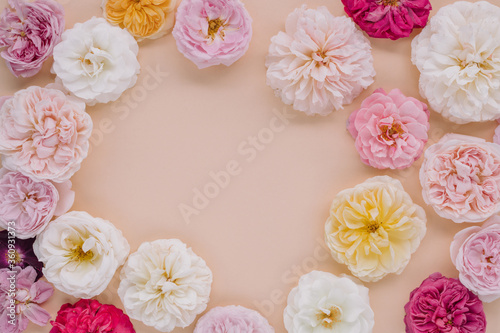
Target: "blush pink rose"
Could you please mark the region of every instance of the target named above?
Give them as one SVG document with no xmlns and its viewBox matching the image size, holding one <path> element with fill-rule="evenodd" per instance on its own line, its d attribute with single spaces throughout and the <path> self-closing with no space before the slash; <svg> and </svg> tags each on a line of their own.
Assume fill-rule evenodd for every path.
<svg viewBox="0 0 500 333">
<path fill-rule="evenodd" d="M 230 332 L 253 333 L 274 333 L 274 329 L 270 325 L 267 320 L 259 313 L 241 306 L 228 306 L 224 307 L 218 307 L 214 308 L 201 317 L 197 323 L 195 328 L 194 333 L 223 333 Z"/>
<path fill-rule="evenodd" d="M 92 121 L 90 117 L 85 111 L 85 103 L 58 90 L 36 87 L 30 87 L 16 93 L 0 107 L 0 154 L 2 154 L 2 165 L 7 169 L 20 172 L 36 181 L 49 180 L 58 183 L 66 181 L 80 168 L 80 164 L 87 155 L 89 147 L 89 140 L 92 129 Z"/>
<path fill-rule="evenodd" d="M 56 320 L 51 322 L 53 327 L 49 333 L 134 333 L 136 332 L 128 316 L 120 309 L 112 305 L 102 304 L 96 300 L 82 299 L 72 305 L 68 303 L 63 305 L 57 314 Z"/>
<path fill-rule="evenodd" d="M 20 267 L 15 267 L 13 271 L 7 268 L 0 269 L 0 332 L 5 333 L 20 333 L 25 331 L 30 321 L 37 325 L 42 326 L 47 325 L 50 319 L 50 314 L 44 309 L 40 305 L 49 299 L 52 295 L 54 290 L 51 284 L 45 281 L 40 280 L 36 281 L 37 273 L 33 267 L 29 266 L 23 269 Z M 16 304 L 13 310 L 16 320 L 14 325 L 9 323 L 11 311 L 9 308 L 10 304 L 13 295 Z M 15 274 L 16 287 L 14 291 L 11 291 L 11 279 Z"/>
<path fill-rule="evenodd" d="M 432 6 L 429 0 L 342 0 L 346 13 L 353 19 L 356 24 L 370 36 L 376 38 L 389 38 L 393 40 L 409 36 L 414 28 L 423 28 L 427 23 Z"/>
<path fill-rule="evenodd" d="M 176 41 L 178 49 L 187 58 L 196 64 L 199 69 L 222 64 L 229 66 L 235 62 L 245 54 L 248 49 L 252 34 L 252 20 L 244 6 L 239 0 L 182 0 L 176 14 L 176 22 L 172 33 Z"/>
<path fill-rule="evenodd" d="M 467 228 L 456 234 L 450 248 L 451 256 L 453 262 L 459 272 L 459 279 L 466 287 L 477 295 L 484 302 L 492 302 L 500 297 L 500 216 L 496 215 L 488 219 L 482 227 L 476 226 Z"/>
<path fill-rule="evenodd" d="M 457 223 L 468 222 L 481 222 L 500 211 L 500 146 L 475 137 L 455 134 L 447 134 L 437 143 L 428 148 L 425 152 L 425 158 L 420 171 L 420 179 L 424 201 L 433 207 L 437 214 L 444 218 L 450 219 Z"/>
<path fill-rule="evenodd" d="M 9 4 L 14 10 L 5 9 L 0 18 L 0 48 L 4 48 L 0 55 L 5 59 L 10 70 L 15 76 L 28 77 L 35 75 L 39 72 L 44 62 L 52 55 L 54 47 L 60 40 L 65 25 L 64 16 L 64 9 L 60 4 L 52 0 L 36 0 L 32 2 L 25 0 L 8 0 Z"/>
<path fill-rule="evenodd" d="M 75 194 L 71 189 L 71 181 L 67 181 L 59 184 L 54 184 L 48 181 L 37 182 L 26 176 L 18 172 L 10 172 L 5 169 L 0 169 L 0 228 L 8 229 L 9 222 L 15 222 L 16 237 L 22 239 L 32 238 L 42 232 L 53 217 L 62 215 L 68 211 L 73 204 Z"/>
<path fill-rule="evenodd" d="M 405 306 L 405 310 L 406 314 L 404 320 L 407 333 L 482 333 L 486 332 L 486 320 L 482 302 L 478 298 L 456 279 L 444 277 L 439 273 L 434 273 L 424 280 L 420 286 L 412 291 L 409 302 Z"/>
<path fill-rule="evenodd" d="M 360 108 L 351 114 L 348 121 L 347 128 L 356 141 L 356 147 L 364 164 L 380 169 L 402 169 L 408 167 L 421 156 L 425 145 L 428 139 L 429 121 L 429 112 L 426 104 L 421 102 L 414 98 L 405 96 L 399 89 L 394 89 L 388 94 L 382 89 L 377 89 L 374 93 L 363 101 Z"/>
</svg>

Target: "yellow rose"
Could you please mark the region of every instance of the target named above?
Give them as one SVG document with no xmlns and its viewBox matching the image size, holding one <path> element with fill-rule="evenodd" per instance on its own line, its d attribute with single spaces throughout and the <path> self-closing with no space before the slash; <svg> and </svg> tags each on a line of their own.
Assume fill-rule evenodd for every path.
<svg viewBox="0 0 500 333">
<path fill-rule="evenodd" d="M 426 232 L 426 217 L 424 209 L 413 203 L 412 199 L 404 190 L 400 182 L 388 176 L 380 176 L 369 179 L 353 188 L 342 191 L 335 198 L 330 209 L 330 215 L 325 226 L 325 239 L 333 257 L 336 261 L 347 265 L 352 274 L 364 281 L 376 281 L 391 273 L 400 274 L 409 262 L 411 255 L 418 247 Z"/>
<path fill-rule="evenodd" d="M 139 39 L 148 38 L 157 38 L 163 36 L 167 31 L 173 27 L 174 21 L 174 11 L 177 4 L 177 0 L 103 0 L 103 9 L 105 18 L 111 23 L 127 29 L 132 35 Z"/>
</svg>

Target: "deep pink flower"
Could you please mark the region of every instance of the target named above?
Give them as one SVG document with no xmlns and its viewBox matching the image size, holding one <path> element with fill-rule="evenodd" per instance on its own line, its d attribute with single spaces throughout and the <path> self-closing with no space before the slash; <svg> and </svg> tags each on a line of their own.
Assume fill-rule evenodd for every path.
<svg viewBox="0 0 500 333">
<path fill-rule="evenodd" d="M 34 268 L 30 266 L 23 269 L 16 267 L 12 271 L 8 268 L 0 269 L 0 332 L 5 333 L 19 333 L 24 331 L 30 321 L 40 326 L 46 326 L 50 319 L 50 314 L 39 305 L 49 299 L 53 293 L 53 286 L 47 282 L 39 280 L 35 282 L 37 274 Z M 12 283 L 12 278 L 15 274 L 15 283 L 17 287 L 14 293 L 9 290 Z M 9 323 L 10 319 L 15 318 L 14 326 Z M 16 304 L 12 309 L 11 304 L 13 298 Z"/>
<path fill-rule="evenodd" d="M 360 108 L 351 114 L 347 126 L 348 130 L 356 141 L 356 147 L 364 163 L 379 169 L 400 169 L 408 167 L 421 156 L 425 145 L 428 139 L 429 121 L 429 112 L 426 104 L 421 102 L 414 98 L 405 96 L 399 89 L 394 89 L 388 94 L 382 89 L 377 89 L 374 93 L 363 101 Z"/>
<path fill-rule="evenodd" d="M 57 314 L 56 320 L 51 322 L 53 327 L 49 333 L 128 333 L 136 333 L 128 316 L 121 310 L 112 305 L 102 304 L 96 300 L 82 299 L 73 305 L 68 303 L 63 305 Z"/>
<path fill-rule="evenodd" d="M 412 291 L 409 302 L 405 306 L 406 315 L 404 319 L 407 333 L 484 333 L 486 330 L 486 319 L 483 309 L 483 305 L 479 298 L 470 291 L 456 279 L 444 277 L 439 273 L 434 273 L 424 280 L 420 286 Z"/>
<path fill-rule="evenodd" d="M 14 10 L 5 9 L 0 18 L 0 48 L 5 48 L 0 54 L 7 62 L 8 67 L 15 76 L 28 77 L 32 76 L 39 72 L 43 64 L 52 54 L 54 47 L 60 40 L 65 24 L 63 6 L 52 0 L 37 0 L 33 2 L 25 0 L 8 0 L 9 4 Z"/>
<path fill-rule="evenodd" d="M 429 14 L 432 8 L 429 0 L 342 0 L 347 14 L 352 17 L 356 24 L 370 36 L 376 38 L 389 38 L 393 40 L 409 36 L 414 28 L 423 28 L 427 23 Z"/>
<path fill-rule="evenodd" d="M 252 34 L 252 19 L 240 0 L 183 0 L 179 6 L 176 15 L 176 22 L 172 33 L 176 41 L 178 49 L 187 58 L 196 64 L 200 69 L 215 65 L 223 64 L 229 66 L 243 56 L 248 49 Z"/>
</svg>

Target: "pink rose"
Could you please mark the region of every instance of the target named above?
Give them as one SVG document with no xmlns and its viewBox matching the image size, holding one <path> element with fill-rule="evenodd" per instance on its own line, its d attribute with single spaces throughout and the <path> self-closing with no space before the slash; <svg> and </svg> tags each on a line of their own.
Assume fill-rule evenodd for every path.
<svg viewBox="0 0 500 333">
<path fill-rule="evenodd" d="M 30 321 L 39 326 L 46 326 L 50 319 L 50 314 L 38 304 L 44 303 L 51 297 L 54 291 L 52 285 L 45 281 L 40 280 L 35 282 L 37 274 L 33 267 L 29 266 L 23 269 L 19 267 L 15 267 L 13 271 L 7 268 L 0 269 L 0 332 L 5 333 L 19 333 L 25 331 Z M 14 309 L 9 308 L 12 295 L 10 293 L 14 294 L 15 305 Z M 10 313 L 15 315 L 15 325 L 11 324 L 7 321 L 11 320 Z M 12 276 L 15 276 L 15 286 L 14 291 L 11 291 Z"/>
<path fill-rule="evenodd" d="M 62 215 L 68 211 L 73 204 L 75 194 L 71 189 L 71 180 L 60 184 L 54 184 L 48 181 L 37 182 L 17 172 L 10 172 L 5 169 L 0 169 L 0 227 L 5 229 L 9 226 L 8 222 L 15 222 L 16 238 L 26 239 L 34 237 L 43 231 L 53 217 Z"/>
<path fill-rule="evenodd" d="M 64 11 L 63 6 L 52 0 L 37 0 L 33 2 L 22 0 L 8 0 L 9 4 L 14 10 L 5 9 L 0 18 L 0 48 L 6 48 L 0 54 L 7 62 L 8 67 L 15 76 L 27 77 L 31 77 L 39 72 L 43 64 L 52 54 L 54 47 L 60 40 L 65 25 L 64 16 Z"/>
<path fill-rule="evenodd" d="M 274 333 L 274 329 L 270 325 L 266 319 L 259 313 L 241 306 L 228 306 L 224 307 L 218 307 L 214 308 L 201 317 L 197 323 L 195 328 L 194 333 L 222 333 L 231 332 L 264 333 Z"/>
<path fill-rule="evenodd" d="M 468 222 L 481 222 L 500 211 L 500 146 L 475 137 L 455 134 L 447 134 L 437 143 L 427 149 L 424 154 L 425 158 L 420 171 L 420 181 L 423 188 L 423 197 L 425 202 L 433 207 L 437 214 L 444 218 L 450 219 L 457 223 Z"/>
<path fill-rule="evenodd" d="M 409 302 L 405 306 L 405 310 L 406 314 L 404 320 L 407 333 L 484 333 L 486 330 L 486 320 L 482 303 L 478 298 L 456 279 L 444 277 L 439 273 L 434 273 L 424 280 L 420 286 L 412 291 Z"/>
<path fill-rule="evenodd" d="M 370 36 L 376 38 L 389 38 L 393 40 L 409 36 L 414 28 L 423 28 L 427 23 L 429 14 L 432 8 L 429 0 L 342 0 L 347 14 L 354 20 L 356 24 Z"/>
<path fill-rule="evenodd" d="M 363 101 L 360 108 L 351 114 L 348 121 L 347 128 L 356 141 L 356 147 L 364 163 L 379 169 L 402 169 L 408 167 L 421 156 L 425 145 L 428 139 L 429 121 L 429 113 L 427 105 L 411 97 L 407 97 L 398 89 L 394 89 L 388 94 L 382 89 L 377 89 L 374 93 Z"/>
<path fill-rule="evenodd" d="M 497 144 L 500 144 L 500 126 L 497 126 L 496 130 L 495 128 L 495 133 L 493 138 L 493 142 Z"/>
<path fill-rule="evenodd" d="M 238 0 L 182 0 L 176 14 L 176 21 L 173 32 L 179 51 L 187 58 L 196 64 L 199 69 L 221 64 L 229 66 L 243 56 L 248 49 L 252 34 L 252 20 L 242 3 Z"/>
<path fill-rule="evenodd" d="M 121 310 L 112 305 L 102 304 L 96 300 L 82 299 L 74 304 L 64 304 L 58 312 L 56 320 L 51 322 L 53 327 L 49 333 L 136 333 L 128 316 Z"/>
<path fill-rule="evenodd" d="M 68 180 L 80 168 L 80 164 L 87 155 L 92 127 L 92 121 L 90 117 L 85 111 L 85 104 L 81 101 L 69 96 L 58 90 L 35 87 L 30 87 L 16 93 L 0 107 L 0 154 L 2 154 L 2 164 L 7 169 L 20 172 L 36 181 L 49 180 L 59 183 Z"/>
<path fill-rule="evenodd" d="M 482 227 L 476 226 L 467 228 L 456 234 L 450 248 L 451 256 L 453 262 L 459 272 L 459 279 L 467 288 L 479 296 L 483 302 L 492 302 L 500 297 L 500 216 L 496 215 L 488 219 Z"/>
</svg>

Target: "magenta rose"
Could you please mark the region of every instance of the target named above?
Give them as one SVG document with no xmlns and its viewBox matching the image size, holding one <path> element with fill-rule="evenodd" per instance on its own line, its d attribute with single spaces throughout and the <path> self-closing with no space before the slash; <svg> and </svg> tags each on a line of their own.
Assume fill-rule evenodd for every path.
<svg viewBox="0 0 500 333">
<path fill-rule="evenodd" d="M 229 66 L 243 56 L 248 49 L 252 34 L 252 20 L 244 6 L 239 0 L 183 0 L 179 6 L 176 15 L 176 22 L 172 33 L 176 41 L 178 49 L 187 58 L 196 64 L 200 69 L 221 64 Z"/>
<path fill-rule="evenodd" d="M 379 169 L 400 169 L 408 167 L 421 156 L 425 145 L 428 139 L 429 121 L 429 112 L 426 104 L 421 102 L 414 98 L 405 96 L 399 89 L 394 89 L 388 94 L 382 89 L 377 89 L 374 93 L 363 101 L 360 108 L 351 114 L 348 121 L 347 128 L 355 140 L 355 144 L 363 163 Z"/>
<path fill-rule="evenodd" d="M 48 181 L 37 182 L 26 176 L 18 172 L 10 172 L 5 169 L 0 169 L 0 227 L 6 229 L 10 226 L 9 222 L 13 222 L 17 238 L 26 239 L 34 237 L 43 231 L 53 217 L 62 215 L 68 211 L 73 204 L 75 194 L 71 189 L 72 184 L 69 180 L 63 183 L 58 184 L 54 184 Z"/>
<path fill-rule="evenodd" d="M 270 325 L 267 320 L 259 313 L 241 306 L 227 306 L 225 307 L 218 307 L 214 308 L 201 317 L 197 323 L 195 328 L 194 333 L 216 333 L 237 332 L 274 333 L 274 329 Z"/>
<path fill-rule="evenodd" d="M 432 8 L 429 0 L 342 0 L 346 13 L 353 19 L 356 24 L 370 36 L 376 38 L 389 38 L 393 40 L 409 36 L 414 28 L 423 28 L 427 23 L 430 12 Z"/>
<path fill-rule="evenodd" d="M 479 296 L 483 302 L 492 302 L 500 297 L 500 216 L 496 215 L 487 220 L 482 227 L 476 226 L 467 228 L 456 234 L 450 248 L 451 256 L 453 262 L 459 272 L 459 279 L 467 288 Z"/>
<path fill-rule="evenodd" d="M 457 223 L 468 222 L 481 222 L 500 211 L 500 146 L 475 137 L 455 134 L 447 134 L 437 143 L 429 147 L 425 152 L 425 157 L 420 172 L 420 179 L 424 201 L 433 207 L 437 214 L 444 218 L 450 219 Z"/>
<path fill-rule="evenodd" d="M 2 154 L 2 165 L 7 169 L 20 172 L 36 181 L 50 180 L 57 183 L 66 182 L 80 168 L 80 164 L 87 155 L 89 147 L 89 140 L 92 129 L 92 121 L 90 117 L 85 111 L 85 103 L 58 90 L 37 87 L 33 86 L 15 93 L 13 97 L 6 100 L 0 107 L 0 154 Z"/>
<path fill-rule="evenodd" d="M 136 333 L 128 316 L 121 310 L 112 305 L 102 304 L 96 300 L 82 299 L 73 305 L 68 303 L 63 305 L 57 314 L 56 320 L 51 322 L 53 327 L 49 333 Z"/>
<path fill-rule="evenodd" d="M 54 47 L 60 40 L 65 24 L 63 6 L 52 0 L 36 0 L 32 2 L 25 0 L 8 0 L 9 4 L 14 10 L 5 9 L 0 18 L 0 48 L 4 48 L 0 55 L 5 59 L 10 70 L 17 77 L 31 77 L 39 72 L 43 64 L 52 54 Z"/>
<path fill-rule="evenodd" d="M 424 280 L 420 286 L 411 292 L 410 298 L 409 302 L 405 305 L 405 310 L 406 314 L 404 320 L 407 333 L 436 333 L 440 332 L 459 333 L 484 333 L 486 330 L 486 320 L 481 300 L 456 279 L 444 277 L 439 273 L 434 273 Z"/>
</svg>

